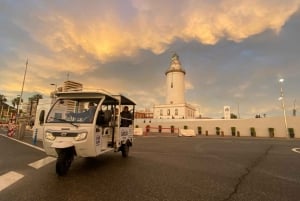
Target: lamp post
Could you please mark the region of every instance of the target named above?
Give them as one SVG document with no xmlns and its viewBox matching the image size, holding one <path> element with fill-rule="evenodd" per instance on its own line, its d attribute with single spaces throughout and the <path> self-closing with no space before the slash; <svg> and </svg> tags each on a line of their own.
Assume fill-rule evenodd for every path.
<svg viewBox="0 0 300 201">
<path fill-rule="evenodd" d="M 56 93 L 57 85 L 58 84 L 52 83 L 49 85 L 55 86 L 54 90 Z"/>
<path fill-rule="evenodd" d="M 296 100 L 295 98 L 294 102 L 293 106 L 294 104 L 293 111 L 293 116 L 296 116 Z"/>
<path fill-rule="evenodd" d="M 55 93 L 56 95 L 57 88 L 57 84 L 53 83 L 49 84 L 55 87 L 54 90 L 54 92 L 50 94 L 52 101 L 50 102 L 54 102 L 56 98 Z"/>
<path fill-rule="evenodd" d="M 279 100 L 281 101 L 283 112 L 284 118 L 285 128 L 286 136 L 289 137 L 288 133 L 288 129 L 287 122 L 286 113 L 284 101 L 284 97 L 283 86 L 284 79 L 282 77 L 280 80 L 279 78 L 280 88 L 280 95 Z"/>
</svg>

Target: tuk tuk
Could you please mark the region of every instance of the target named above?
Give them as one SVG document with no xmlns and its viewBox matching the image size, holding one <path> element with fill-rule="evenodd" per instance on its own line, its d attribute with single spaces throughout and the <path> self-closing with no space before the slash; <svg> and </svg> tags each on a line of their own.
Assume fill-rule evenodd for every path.
<svg viewBox="0 0 300 201">
<path fill-rule="evenodd" d="M 61 92 L 56 94 L 56 101 L 51 107 L 45 119 L 43 114 L 40 118 L 40 122 L 44 122 L 43 127 L 43 144 L 46 154 L 57 157 L 56 166 L 56 173 L 61 176 L 66 174 L 75 156 L 80 157 L 96 157 L 110 151 L 121 152 L 123 157 L 128 157 L 129 149 L 133 144 L 134 116 L 135 103 L 131 100 L 123 95 L 114 95 L 104 92 L 96 92 L 73 91 L 71 92 Z M 127 110 L 121 112 L 123 109 Z"/>
</svg>

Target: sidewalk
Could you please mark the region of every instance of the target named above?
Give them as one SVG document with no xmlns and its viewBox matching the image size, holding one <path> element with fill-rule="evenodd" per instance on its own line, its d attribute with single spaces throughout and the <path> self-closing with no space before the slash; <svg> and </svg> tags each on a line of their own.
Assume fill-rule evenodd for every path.
<svg viewBox="0 0 300 201">
<path fill-rule="evenodd" d="M 22 136 L 17 136 L 17 135 L 16 133 L 13 137 L 9 137 L 9 138 L 13 138 L 14 139 L 31 145 L 36 146 L 40 148 L 43 148 L 43 144 L 42 141 L 37 140 L 35 143 L 33 137 L 32 139 L 33 131 L 31 130 L 26 129 Z M 0 129 L 0 133 L 6 136 L 7 136 L 8 131 L 7 128 L 5 128 L 1 127 Z"/>
</svg>

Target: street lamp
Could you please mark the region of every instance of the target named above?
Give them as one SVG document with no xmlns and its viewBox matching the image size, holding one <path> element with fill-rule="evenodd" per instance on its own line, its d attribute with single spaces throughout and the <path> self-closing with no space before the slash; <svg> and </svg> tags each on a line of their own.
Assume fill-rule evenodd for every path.
<svg viewBox="0 0 300 201">
<path fill-rule="evenodd" d="M 52 102 L 55 101 L 56 97 L 55 95 L 56 95 L 57 88 L 57 84 L 53 83 L 49 84 L 53 86 L 54 86 L 54 90 L 53 93 L 50 94 L 50 95 L 52 99 L 51 103 Z"/>
<path fill-rule="evenodd" d="M 52 83 L 49 85 L 55 86 L 55 90 L 53 91 L 56 91 L 57 87 L 57 85 L 58 84 Z"/>
<path fill-rule="evenodd" d="M 282 105 L 283 113 L 284 117 L 285 129 L 287 137 L 289 137 L 288 133 L 288 129 L 287 122 L 286 113 L 284 101 L 283 85 L 284 80 L 282 77 L 280 80 L 279 78 L 280 88 L 280 95 L 279 100 L 281 101 Z"/>
<path fill-rule="evenodd" d="M 294 104 L 293 111 L 293 116 L 296 116 L 296 100 L 295 98 L 294 102 L 293 106 Z"/>
</svg>

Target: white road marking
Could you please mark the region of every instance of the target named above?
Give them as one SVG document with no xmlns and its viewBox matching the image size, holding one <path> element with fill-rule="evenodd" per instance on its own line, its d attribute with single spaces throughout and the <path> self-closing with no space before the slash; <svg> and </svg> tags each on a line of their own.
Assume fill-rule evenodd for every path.
<svg viewBox="0 0 300 201">
<path fill-rule="evenodd" d="M 0 192 L 7 187 L 11 185 L 20 179 L 24 177 L 24 175 L 18 173 L 13 171 L 11 171 L 1 176 L 0 177 Z"/>
<path fill-rule="evenodd" d="M 28 146 L 34 148 L 43 152 L 45 152 L 45 150 L 37 146 L 33 145 L 30 144 L 16 139 L 11 137 L 9 137 L 3 134 L 0 134 L 2 136 L 7 138 L 18 142 Z"/>
<path fill-rule="evenodd" d="M 36 169 L 38 169 L 56 160 L 56 158 L 52 157 L 48 156 L 50 157 L 46 157 L 35 162 L 28 164 L 30 166 Z"/>
<path fill-rule="evenodd" d="M 300 148 L 293 148 L 292 151 L 293 151 L 300 154 Z"/>
</svg>

